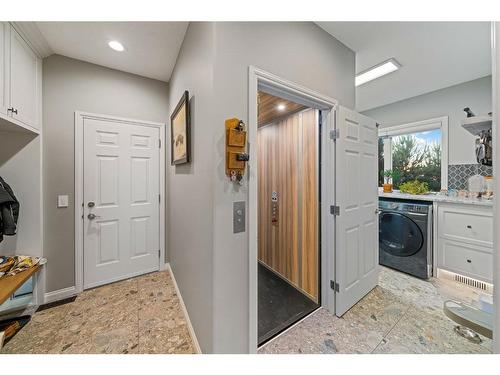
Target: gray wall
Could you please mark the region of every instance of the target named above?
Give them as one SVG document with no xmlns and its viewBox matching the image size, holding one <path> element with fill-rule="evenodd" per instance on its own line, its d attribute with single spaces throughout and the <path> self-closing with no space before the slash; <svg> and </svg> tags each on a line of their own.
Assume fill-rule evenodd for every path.
<svg viewBox="0 0 500 375">
<path fill-rule="evenodd" d="M 213 151 L 215 184 L 214 261 L 214 352 L 222 353 L 233 352 L 248 352 L 249 284 L 248 233 L 232 234 L 232 205 L 234 201 L 248 201 L 248 190 L 246 183 L 240 187 L 235 187 L 224 174 L 224 119 L 235 117 L 248 121 L 248 66 L 252 65 L 336 99 L 343 105 L 353 109 L 355 101 L 354 76 L 355 72 L 355 53 L 313 23 L 272 22 L 268 23 L 216 23 L 216 34 L 215 97 L 217 101 L 214 135 L 216 147 Z"/>
<path fill-rule="evenodd" d="M 162 82 L 137 76 L 57 55 L 53 55 L 43 61 L 43 150 L 44 206 L 44 255 L 48 260 L 47 266 L 46 293 L 75 285 L 74 264 L 75 259 L 74 246 L 74 112 L 78 110 L 167 123 L 168 115 L 168 85 Z M 68 194 L 70 198 L 70 208 L 58 209 L 56 204 L 58 194 Z"/>
<path fill-rule="evenodd" d="M 189 26 L 169 84 L 169 92 L 170 112 L 172 112 L 185 90 L 190 92 L 192 163 L 171 167 L 169 155 L 167 170 L 167 204 L 168 220 L 167 239 L 170 257 L 170 263 L 202 350 L 209 353 L 213 351 L 213 264 L 213 160 L 212 156 L 213 146 L 213 65 L 214 43 L 214 24 L 192 22 Z M 170 139 L 170 131 L 167 131 L 167 139 Z"/>
<path fill-rule="evenodd" d="M 248 200 L 247 186 L 236 188 L 226 179 L 224 167 L 224 119 L 237 117 L 248 121 L 248 66 L 253 65 L 337 99 L 343 104 L 352 108 L 354 104 L 354 53 L 313 23 L 218 23 L 193 23 L 189 25 L 169 86 L 169 99 L 172 111 L 184 90 L 189 90 L 191 95 L 192 163 L 182 166 L 168 168 L 168 197 L 169 217 L 167 235 L 171 265 L 203 352 L 230 353 L 249 352 L 248 341 L 248 234 L 232 234 L 232 201 Z"/>
<path fill-rule="evenodd" d="M 475 137 L 461 127 L 460 121 L 466 117 L 462 109 L 469 106 L 475 114 L 486 114 L 492 110 L 492 88 L 491 75 L 482 78 L 457 85 L 377 108 L 365 111 L 364 114 L 378 121 L 384 127 L 402 124 L 444 116 L 449 116 L 449 164 L 465 164 L 476 163 L 474 151 Z"/>
</svg>

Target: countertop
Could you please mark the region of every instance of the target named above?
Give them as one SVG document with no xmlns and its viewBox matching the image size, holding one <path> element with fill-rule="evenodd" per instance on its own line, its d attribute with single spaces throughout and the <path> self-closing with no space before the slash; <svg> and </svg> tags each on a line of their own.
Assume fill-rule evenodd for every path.
<svg viewBox="0 0 500 375">
<path fill-rule="evenodd" d="M 415 195 L 402 193 L 395 191 L 392 193 L 384 193 L 381 191 L 379 191 L 379 197 L 388 198 L 399 199 L 418 200 L 423 201 L 442 202 L 447 203 L 466 204 L 493 207 L 493 200 L 489 200 L 478 198 L 469 198 L 453 197 L 442 195 L 435 194 Z"/>
</svg>

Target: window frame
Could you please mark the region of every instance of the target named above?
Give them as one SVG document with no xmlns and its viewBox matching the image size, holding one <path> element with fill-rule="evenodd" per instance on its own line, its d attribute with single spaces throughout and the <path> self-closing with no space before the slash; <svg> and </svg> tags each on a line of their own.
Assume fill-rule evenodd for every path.
<svg viewBox="0 0 500 375">
<path fill-rule="evenodd" d="M 379 128 L 378 135 L 380 137 L 387 137 L 383 139 L 384 147 L 384 170 L 392 170 L 392 137 L 426 131 L 440 129 L 441 131 L 441 149 L 442 153 L 441 158 L 441 189 L 448 189 L 448 116 L 441 117 L 415 122 L 392 126 Z"/>
</svg>

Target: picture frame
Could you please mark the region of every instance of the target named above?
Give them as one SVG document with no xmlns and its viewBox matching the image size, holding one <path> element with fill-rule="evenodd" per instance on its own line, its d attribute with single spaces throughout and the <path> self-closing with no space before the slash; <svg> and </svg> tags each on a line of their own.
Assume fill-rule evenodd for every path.
<svg viewBox="0 0 500 375">
<path fill-rule="evenodd" d="M 188 163 L 191 161 L 190 154 L 190 118 L 189 97 L 189 93 L 186 89 L 170 117 L 171 129 L 171 165 L 178 165 Z"/>
</svg>

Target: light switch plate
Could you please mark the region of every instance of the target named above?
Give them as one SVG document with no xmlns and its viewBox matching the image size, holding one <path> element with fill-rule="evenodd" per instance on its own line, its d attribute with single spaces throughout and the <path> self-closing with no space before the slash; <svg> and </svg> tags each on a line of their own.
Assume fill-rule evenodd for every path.
<svg viewBox="0 0 500 375">
<path fill-rule="evenodd" d="M 238 202 L 233 202 L 233 233 L 238 233 L 245 232 L 245 219 L 246 215 L 245 210 L 245 201 L 240 201 Z"/>
<path fill-rule="evenodd" d="M 59 195 L 58 198 L 58 208 L 67 208 L 69 205 L 69 199 L 68 195 Z"/>
</svg>

